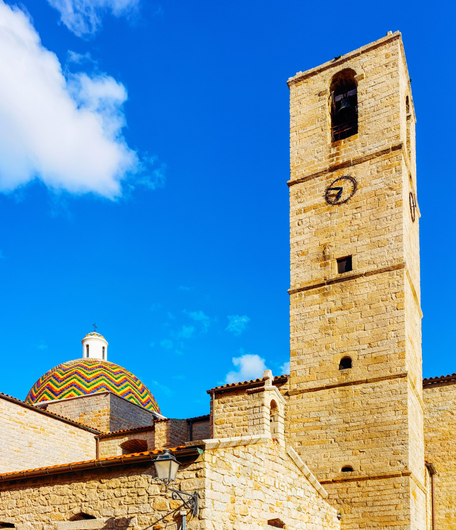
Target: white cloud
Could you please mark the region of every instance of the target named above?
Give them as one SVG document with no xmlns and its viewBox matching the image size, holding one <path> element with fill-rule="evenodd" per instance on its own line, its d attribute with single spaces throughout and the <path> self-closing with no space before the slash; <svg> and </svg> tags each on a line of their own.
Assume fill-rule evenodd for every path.
<svg viewBox="0 0 456 530">
<path fill-rule="evenodd" d="M 39 342 L 41 343 L 37 345 L 37 347 L 38 349 L 43 350 L 47 349 L 49 347 L 43 342 Z"/>
<path fill-rule="evenodd" d="M 101 73 L 90 75 L 86 73 L 68 74 L 65 78 L 57 56 L 43 47 L 39 37 L 27 15 L 17 7 L 10 7 L 0 0 L 0 127 L 0 191 L 5 192 L 11 191 L 37 178 L 52 190 L 64 190 L 77 194 L 93 192 L 112 199 L 121 195 L 121 181 L 127 174 L 143 172 L 152 160 L 139 160 L 137 153 L 129 148 L 121 133 L 126 121 L 121 107 L 128 97 L 124 86 L 108 75 Z M 154 183 L 158 177 L 152 173 L 151 178 Z"/>
<path fill-rule="evenodd" d="M 166 349 L 172 349 L 174 345 L 172 340 L 168 339 L 163 339 L 160 343 L 161 347 L 165 348 Z"/>
<path fill-rule="evenodd" d="M 237 336 L 241 334 L 245 330 L 250 319 L 248 316 L 233 315 L 228 317 L 229 323 L 227 327 L 226 326 L 226 331 L 230 331 Z"/>
<path fill-rule="evenodd" d="M 282 374 L 290 374 L 290 361 L 287 361 L 280 367 L 281 373 Z"/>
<path fill-rule="evenodd" d="M 181 338 L 190 338 L 194 335 L 195 329 L 195 327 L 190 325 L 190 326 L 183 325 L 181 329 L 178 334 L 178 337 Z"/>
<path fill-rule="evenodd" d="M 207 332 L 211 323 L 211 318 L 208 316 L 202 311 L 188 311 L 184 310 L 184 313 L 190 317 L 192 319 L 197 322 L 201 324 L 203 332 Z"/>
<path fill-rule="evenodd" d="M 263 373 L 266 369 L 265 360 L 259 356 L 255 354 L 244 353 L 244 349 L 240 349 L 241 357 L 235 357 L 232 359 L 234 366 L 238 368 L 228 373 L 226 377 L 226 383 L 234 383 L 246 380 L 254 379 L 262 377 Z"/>
<path fill-rule="evenodd" d="M 49 4 L 60 12 L 61 20 L 68 29 L 80 37 L 96 33 L 100 29 L 102 22 L 102 17 L 105 13 L 109 12 L 116 17 L 127 16 L 136 10 L 139 4 L 139 0 L 48 0 Z"/>
</svg>

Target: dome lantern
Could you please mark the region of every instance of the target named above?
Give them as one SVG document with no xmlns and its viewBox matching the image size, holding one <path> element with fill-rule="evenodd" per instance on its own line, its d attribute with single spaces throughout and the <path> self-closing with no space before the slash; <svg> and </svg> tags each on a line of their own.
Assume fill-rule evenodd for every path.
<svg viewBox="0 0 456 530">
<path fill-rule="evenodd" d="M 104 360 L 107 361 L 107 353 L 108 343 L 104 337 L 100 334 L 94 331 L 87 334 L 82 340 L 82 358 L 86 359 L 88 358 Z"/>
</svg>

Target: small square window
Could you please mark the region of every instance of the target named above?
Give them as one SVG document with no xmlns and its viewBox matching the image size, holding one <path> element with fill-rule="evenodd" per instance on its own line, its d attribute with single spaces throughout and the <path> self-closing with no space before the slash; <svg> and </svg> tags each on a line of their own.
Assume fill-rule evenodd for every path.
<svg viewBox="0 0 456 530">
<path fill-rule="evenodd" d="M 352 256 L 345 256 L 347 257 L 339 258 L 337 260 L 337 264 L 338 272 L 339 274 L 351 271 L 353 270 L 352 263 Z"/>
</svg>

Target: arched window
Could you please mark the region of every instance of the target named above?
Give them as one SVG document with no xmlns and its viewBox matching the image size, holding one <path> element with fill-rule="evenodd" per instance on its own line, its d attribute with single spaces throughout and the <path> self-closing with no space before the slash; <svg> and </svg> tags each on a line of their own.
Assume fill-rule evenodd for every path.
<svg viewBox="0 0 456 530">
<path fill-rule="evenodd" d="M 348 369 L 352 368 L 352 359 L 349 357 L 345 357 L 340 360 L 339 369 L 340 370 Z"/>
<path fill-rule="evenodd" d="M 358 110 L 357 87 L 355 76 L 355 72 L 351 69 L 344 69 L 336 74 L 333 78 L 330 86 L 331 100 L 331 121 L 332 141 L 334 142 L 351 136 L 358 133 Z"/>
<path fill-rule="evenodd" d="M 86 357 L 89 357 L 89 346 L 90 345 L 86 344 Z"/>
<path fill-rule="evenodd" d="M 146 440 L 140 439 L 132 439 L 126 441 L 119 446 L 122 448 L 122 454 L 127 454 L 144 452 L 148 450 L 148 445 Z"/>
<path fill-rule="evenodd" d="M 343 467 L 342 467 L 341 471 L 344 472 L 353 472 L 353 467 L 351 466 L 345 466 Z"/>
<path fill-rule="evenodd" d="M 95 519 L 95 517 L 84 512 L 79 512 L 71 517 L 70 520 L 71 521 L 78 521 L 82 520 Z"/>
</svg>

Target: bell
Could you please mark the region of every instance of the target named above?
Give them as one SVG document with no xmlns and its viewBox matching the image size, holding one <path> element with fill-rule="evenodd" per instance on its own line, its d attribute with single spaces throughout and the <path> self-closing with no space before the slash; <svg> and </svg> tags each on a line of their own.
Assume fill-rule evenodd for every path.
<svg viewBox="0 0 456 530">
<path fill-rule="evenodd" d="M 356 117 L 356 113 L 354 107 L 351 105 L 349 97 L 344 97 L 341 101 L 341 105 L 337 112 L 337 118 L 341 123 L 351 121 Z"/>
</svg>

